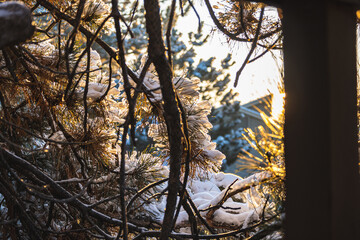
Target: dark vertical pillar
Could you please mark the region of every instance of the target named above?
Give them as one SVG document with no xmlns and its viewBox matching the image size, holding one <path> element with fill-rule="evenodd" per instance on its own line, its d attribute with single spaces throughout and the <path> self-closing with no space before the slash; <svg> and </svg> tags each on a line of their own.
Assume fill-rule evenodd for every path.
<svg viewBox="0 0 360 240">
<path fill-rule="evenodd" d="M 328 37 L 330 84 L 330 107 L 331 155 L 331 205 L 332 220 L 331 224 L 332 235 L 332 239 L 360 239 L 360 191 L 359 164 L 358 144 L 357 113 L 357 108 L 356 104 L 357 98 L 356 57 L 356 18 L 355 9 L 347 5 L 342 6 L 331 4 L 328 8 Z"/>
<path fill-rule="evenodd" d="M 289 1 L 283 1 L 284 16 L 283 20 L 284 38 L 286 108 L 285 117 L 285 152 L 287 175 L 286 184 L 287 190 L 285 230 L 287 239 L 293 240 L 314 239 L 360 239 L 360 191 L 357 138 L 356 89 L 356 51 L 355 46 L 356 22 L 354 9 L 349 5 L 332 3 L 324 1 L 298 1 L 295 5 Z"/>
</svg>

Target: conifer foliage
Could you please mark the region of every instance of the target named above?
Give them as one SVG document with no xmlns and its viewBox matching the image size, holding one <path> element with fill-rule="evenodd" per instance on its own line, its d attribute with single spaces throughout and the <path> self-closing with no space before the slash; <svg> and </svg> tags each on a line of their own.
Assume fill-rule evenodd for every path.
<svg viewBox="0 0 360 240">
<path fill-rule="evenodd" d="M 172 64 L 171 42 L 167 40 L 165 48 L 159 2 L 152 0 L 146 0 L 144 6 L 139 1 L 67 0 L 25 0 L 25 4 L 31 9 L 36 30 L 34 36 L 26 42 L 1 48 L 0 55 L 0 235 L 2 239 L 103 239 L 188 238 L 192 239 L 207 238 L 255 236 L 263 224 L 275 221 L 277 217 L 273 204 L 266 197 L 266 189 L 260 184 L 275 180 L 273 172 L 264 170 L 245 179 L 218 171 L 224 157 L 208 134 L 212 126 L 207 117 L 211 109 L 210 103 L 199 98 L 199 78 L 174 76 Z M 148 49 L 137 70 L 130 67 L 129 51 L 134 49 L 124 47 L 124 41 L 135 37 L 132 26 L 133 15 L 138 12 L 145 13 Z M 141 152 L 136 149 L 135 129 L 148 125 L 148 134 L 156 144 Z M 172 32 L 172 19 L 183 6 L 177 6 L 178 1 L 173 1 L 169 13 L 165 37 Z M 116 47 L 109 46 L 104 39 L 114 33 Z M 94 49 L 101 49 L 103 57 Z"/>
</svg>

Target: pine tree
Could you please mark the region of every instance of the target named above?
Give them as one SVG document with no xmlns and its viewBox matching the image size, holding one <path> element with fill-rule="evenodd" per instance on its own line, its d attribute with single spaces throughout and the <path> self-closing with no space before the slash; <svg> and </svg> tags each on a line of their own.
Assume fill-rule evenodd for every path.
<svg viewBox="0 0 360 240">
<path fill-rule="evenodd" d="M 138 50 L 125 40 L 135 35 L 136 26 L 130 25 L 133 12 L 144 18 L 142 7 L 129 1 L 123 3 L 127 8 L 120 12 L 118 1 L 66 1 L 29 0 L 24 2 L 32 9 L 36 31 L 30 40 L 16 45 L 10 44 L 0 50 L 0 117 L 1 138 L 0 159 L 0 209 L 1 237 L 16 239 L 53 239 L 93 238 L 120 239 L 155 237 L 166 239 L 173 237 L 195 238 L 211 234 L 215 237 L 228 236 L 241 236 L 257 234 L 260 224 L 275 221 L 274 206 L 267 200 L 262 183 L 272 182 L 276 176 L 273 172 L 265 170 L 245 179 L 218 171 L 224 156 L 216 147 L 209 134 L 212 126 L 207 117 L 212 109 L 209 102 L 201 98 L 198 78 L 177 76 L 171 65 L 164 46 L 158 5 L 145 0 L 146 17 L 145 28 L 148 34 L 148 48 L 136 70 L 130 62 L 134 61 Z M 136 150 L 135 130 L 141 126 L 147 126 L 156 145 L 143 151 Z M 104 39 L 113 32 L 116 43 L 111 47 Z M 140 38 L 138 43 L 142 45 L 143 37 L 140 33 Z M 100 54 L 94 48 L 104 50 Z M 173 14 L 174 7 L 168 13 Z"/>
</svg>

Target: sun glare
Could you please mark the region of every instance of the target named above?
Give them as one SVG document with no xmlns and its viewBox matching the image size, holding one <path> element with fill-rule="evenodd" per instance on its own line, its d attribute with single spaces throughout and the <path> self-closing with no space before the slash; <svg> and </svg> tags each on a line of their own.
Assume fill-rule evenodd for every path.
<svg viewBox="0 0 360 240">
<path fill-rule="evenodd" d="M 275 93 L 273 96 L 272 102 L 272 106 L 271 113 L 273 118 L 278 119 L 280 119 L 279 118 L 283 112 L 285 100 L 285 93 Z"/>
</svg>

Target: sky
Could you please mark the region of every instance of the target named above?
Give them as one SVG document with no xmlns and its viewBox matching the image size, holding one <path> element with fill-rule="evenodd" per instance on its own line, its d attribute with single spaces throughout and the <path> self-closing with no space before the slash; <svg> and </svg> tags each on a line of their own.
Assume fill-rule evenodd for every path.
<svg viewBox="0 0 360 240">
<path fill-rule="evenodd" d="M 279 69 L 276 62 L 271 54 L 267 54 L 254 62 L 246 66 L 240 77 L 238 85 L 236 89 L 239 93 L 239 99 L 243 104 L 266 95 L 270 92 L 272 93 L 277 92 L 277 88 L 280 77 Z M 241 66 L 249 50 L 250 45 L 245 43 L 234 43 L 228 44 L 225 35 L 215 30 L 211 35 L 207 43 L 197 49 L 197 58 L 207 59 L 211 57 L 216 57 L 215 64 L 216 67 L 220 67 L 220 61 L 227 56 L 228 53 L 232 53 L 232 59 L 237 62 L 230 69 L 231 79 L 234 81 L 236 73 Z M 198 26 L 197 23 L 198 21 L 194 12 L 190 11 L 188 15 L 184 17 L 179 17 L 176 28 L 186 37 L 188 32 L 192 31 L 196 32 Z M 206 8 L 197 2 L 195 6 L 204 24 L 203 33 L 209 33 L 215 28 Z M 274 51 L 275 55 L 280 56 L 280 51 Z M 233 81 L 230 85 L 233 87 Z"/>
</svg>

